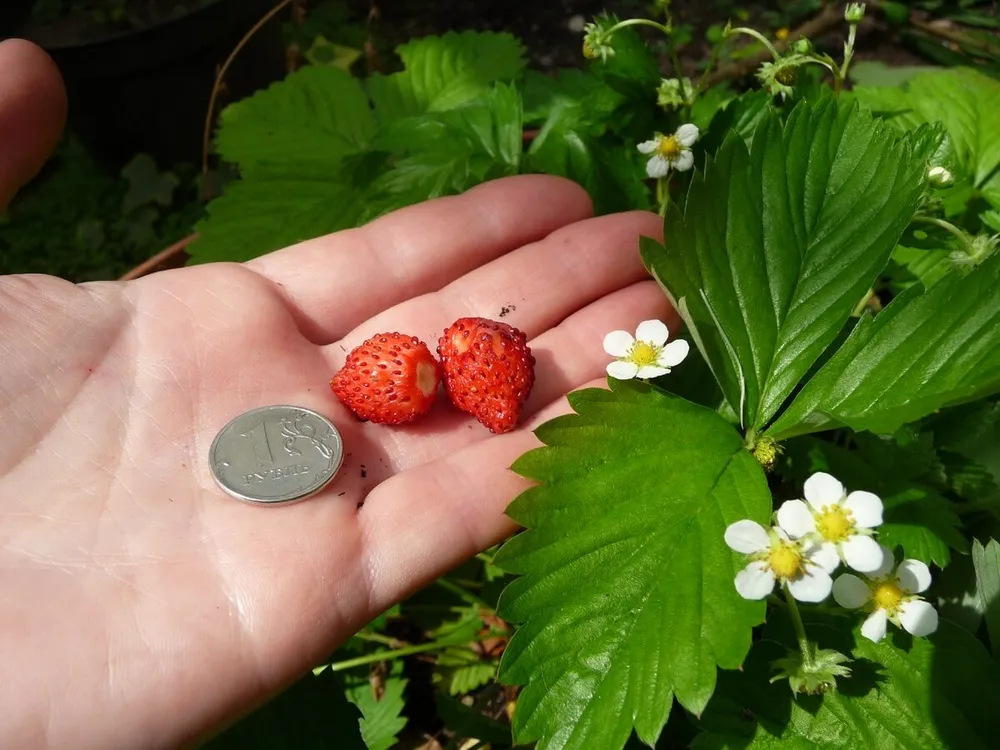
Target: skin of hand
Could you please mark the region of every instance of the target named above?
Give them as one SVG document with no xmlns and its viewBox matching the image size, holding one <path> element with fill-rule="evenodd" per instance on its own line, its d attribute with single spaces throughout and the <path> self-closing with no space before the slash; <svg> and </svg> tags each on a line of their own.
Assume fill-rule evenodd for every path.
<svg viewBox="0 0 1000 750">
<path fill-rule="evenodd" d="M 503 509 L 528 483 L 508 470 L 515 458 L 539 444 L 531 429 L 567 409 L 566 391 L 604 383 L 603 334 L 656 316 L 674 327 L 675 315 L 638 260 L 638 236 L 660 237 L 659 218 L 643 211 L 593 219 L 587 194 L 568 180 L 526 175 L 492 182 L 458 195 L 397 211 L 366 226 L 299 244 L 244 264 L 212 264 L 159 273 L 136 281 L 80 284 L 38 275 L 0 277 L 0 660 L 0 747 L 173 747 L 195 744 L 278 693 L 381 611 L 515 530 Z M 399 428 L 360 423 L 335 399 L 327 384 L 351 348 L 377 332 L 398 330 L 418 336 L 433 349 L 443 329 L 461 315 L 496 318 L 504 305 L 513 310 L 504 320 L 526 332 L 537 361 L 537 381 L 519 430 L 496 437 L 441 398 L 427 419 Z M 324 493 L 294 506 L 259 507 L 239 503 L 218 489 L 209 472 L 207 453 L 217 430 L 242 411 L 277 402 L 302 405 L 329 416 L 340 428 L 348 454 L 341 472 Z M 58 73 L 45 55 L 25 42 L 0 43 L 0 197 L 8 198 L 38 170 L 61 132 L 66 103 Z"/>
</svg>

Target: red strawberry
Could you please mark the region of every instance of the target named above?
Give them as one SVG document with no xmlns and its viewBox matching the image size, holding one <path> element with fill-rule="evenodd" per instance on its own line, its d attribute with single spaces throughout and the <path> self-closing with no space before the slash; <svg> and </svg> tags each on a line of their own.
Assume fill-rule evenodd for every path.
<svg viewBox="0 0 1000 750">
<path fill-rule="evenodd" d="M 333 378 L 330 385 L 337 397 L 361 419 L 382 424 L 402 424 L 425 414 L 431 409 L 440 380 L 440 367 L 425 344 L 415 337 L 397 333 L 383 333 L 372 337 L 350 352 L 344 366 Z"/>
<path fill-rule="evenodd" d="M 506 324 L 481 318 L 461 318 L 451 325 L 439 340 L 437 351 L 441 359 L 446 390 L 454 404 L 460 409 L 471 414 L 494 433 L 504 433 L 513 429 L 534 383 L 534 359 L 527 345 L 525 334 Z"/>
</svg>

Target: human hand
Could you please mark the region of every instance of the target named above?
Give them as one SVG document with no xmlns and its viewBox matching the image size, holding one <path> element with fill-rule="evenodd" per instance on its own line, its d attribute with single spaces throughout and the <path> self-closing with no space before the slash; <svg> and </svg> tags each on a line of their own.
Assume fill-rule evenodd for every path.
<svg viewBox="0 0 1000 750">
<path fill-rule="evenodd" d="M 566 408 L 564 394 L 602 375 L 607 359 L 600 344 L 605 333 L 651 317 L 673 320 L 662 295 L 640 265 L 636 238 L 660 235 L 658 217 L 643 212 L 589 219 L 590 203 L 581 188 L 554 177 L 526 176 L 492 182 L 469 192 L 396 212 L 359 229 L 312 240 L 244 264 L 214 264 L 164 272 L 137 281 L 73 284 L 47 276 L 0 277 L 0 664 L 0 747 L 155 747 L 191 743 L 277 693 L 383 610 L 515 529 L 502 511 L 527 483 L 507 469 L 516 457 L 538 444 L 530 429 Z M 519 430 L 496 437 L 441 399 L 427 419 L 394 429 L 356 421 L 326 385 L 351 348 L 375 332 L 401 330 L 431 345 L 452 320 L 468 315 L 495 318 L 504 305 L 516 306 L 504 320 L 528 333 L 538 377 Z M 217 431 L 235 415 L 257 406 L 288 403 L 315 409 L 335 421 L 350 456 L 324 493 L 291 506 L 257 507 L 237 502 L 218 489 L 208 469 L 208 449 Z M 8 196 L 38 165 L 50 141 L 37 135 L 61 118 L 59 82 L 46 58 L 24 43 L 0 44 L 0 134 L 19 149 L 0 156 L 0 196 Z M 10 95 L 26 81 L 54 98 L 49 102 Z"/>
</svg>

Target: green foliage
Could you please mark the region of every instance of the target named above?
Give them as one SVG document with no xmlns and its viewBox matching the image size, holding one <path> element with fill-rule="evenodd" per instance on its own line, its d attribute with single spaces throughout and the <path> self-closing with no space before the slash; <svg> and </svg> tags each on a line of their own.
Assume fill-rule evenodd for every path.
<svg viewBox="0 0 1000 750">
<path fill-rule="evenodd" d="M 786 687 L 780 684 L 768 686 L 768 656 L 780 652 L 767 642 L 756 645 L 741 672 L 726 673 L 720 680 L 719 692 L 698 722 L 705 731 L 693 745 L 700 750 L 731 748 L 750 750 L 769 748 L 824 748 L 850 750 L 865 747 L 905 750 L 944 750 L 948 748 L 988 748 L 994 746 L 995 707 L 1000 699 L 1000 670 L 976 638 L 947 622 L 931 639 L 913 639 L 902 634 L 874 644 L 859 636 L 846 636 L 838 622 L 818 622 L 823 632 L 853 645 L 854 673 L 838 691 L 794 701 Z"/>
<path fill-rule="evenodd" d="M 976 588 L 978 609 L 985 619 L 994 658 L 1000 655 L 1000 543 L 991 538 L 985 546 L 977 540 L 973 541 L 972 554 L 976 579 Z"/>
<path fill-rule="evenodd" d="M 855 429 L 889 433 L 942 407 L 986 396 L 1000 388 L 1000 329 L 994 322 L 1000 311 L 1000 297 L 991 293 L 1000 283 L 1000 255 L 992 257 L 966 275 L 953 273 L 922 294 L 919 287 L 911 288 L 892 301 L 880 315 L 863 317 L 843 346 L 806 385 L 787 410 L 767 432 L 776 439 L 845 425 Z"/>
<path fill-rule="evenodd" d="M 1000 82 L 971 69 L 960 68 L 919 74 L 910 79 L 905 88 L 870 86 L 858 86 L 852 93 L 866 106 L 885 115 L 887 122 L 902 130 L 909 130 L 929 122 L 942 122 L 949 136 L 949 145 L 939 161 L 954 171 L 959 182 L 968 181 L 975 191 L 995 208 L 1000 208 L 1000 130 L 996 126 L 997 113 L 1000 109 Z"/>
<path fill-rule="evenodd" d="M 283 747 L 316 750 L 364 750 L 366 746 L 359 728 L 359 711 L 346 698 L 343 684 L 333 672 L 325 670 L 317 675 L 308 674 L 271 701 L 205 745 L 206 750 L 249 750 L 255 748 L 270 750 Z"/>
<path fill-rule="evenodd" d="M 813 106 L 800 104 L 783 125 L 777 113 L 769 113 L 759 122 L 749 151 L 741 138 L 733 134 L 690 187 L 685 210 L 672 206 L 665 219 L 672 245 L 669 253 L 650 240 L 642 244 L 643 259 L 682 315 L 732 407 L 747 428 L 764 427 L 825 348 L 832 342 L 859 300 L 888 262 L 893 246 L 912 217 L 923 191 L 922 166 L 914 157 L 911 141 L 895 138 L 885 126 L 859 110 L 828 102 Z"/>
<path fill-rule="evenodd" d="M 393 663 L 389 674 L 376 680 L 370 680 L 367 674 L 359 676 L 348 675 L 345 679 L 347 699 L 361 710 L 362 716 L 359 722 L 361 735 L 368 750 L 388 750 L 396 745 L 398 735 L 406 725 L 407 719 L 401 715 L 405 707 L 405 703 L 403 694 L 408 682 L 402 675 L 402 663 L 397 661 Z"/>
<path fill-rule="evenodd" d="M 731 585 L 739 564 L 722 541 L 725 525 L 743 517 L 765 520 L 770 505 L 763 473 L 731 426 L 710 410 L 647 388 L 622 385 L 611 391 L 585 390 L 569 396 L 575 413 L 549 422 L 536 432 L 545 446 L 518 459 L 513 470 L 544 483 L 526 492 L 509 507 L 509 515 L 529 530 L 510 541 L 497 556 L 497 564 L 521 575 L 501 597 L 500 616 L 523 623 L 501 661 L 501 679 L 526 686 L 519 698 L 513 729 L 518 742 L 540 739 L 539 747 L 610 747 L 622 745 L 633 727 L 643 740 L 652 744 L 665 724 L 674 695 L 688 710 L 701 711 L 713 691 L 717 665 L 738 667 L 749 647 L 752 626 L 761 621 L 762 605 L 741 600 Z"/>
<path fill-rule="evenodd" d="M 398 50 L 407 70 L 387 76 L 375 75 L 363 84 L 339 68 L 307 66 L 264 91 L 226 108 L 215 144 L 223 159 L 238 164 L 242 178 L 208 206 L 208 218 L 197 226 L 199 239 L 189 247 L 193 262 L 241 261 L 300 241 L 361 224 L 385 212 L 429 198 L 457 193 L 485 180 L 517 172 L 521 153 L 520 97 L 512 87 L 491 84 L 516 77 L 523 66 L 521 45 L 510 35 L 463 33 L 412 41 Z"/>
</svg>

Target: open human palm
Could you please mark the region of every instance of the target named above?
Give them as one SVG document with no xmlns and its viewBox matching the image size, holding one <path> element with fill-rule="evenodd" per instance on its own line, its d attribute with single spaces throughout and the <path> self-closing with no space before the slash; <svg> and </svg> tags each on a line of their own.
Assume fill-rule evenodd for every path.
<svg viewBox="0 0 1000 750">
<path fill-rule="evenodd" d="M 0 277 L 0 662 L 11 679 L 0 680 L 0 746 L 171 746 L 196 741 L 276 693 L 382 610 L 514 529 L 502 511 L 526 483 L 507 468 L 517 456 L 538 444 L 530 427 L 566 408 L 563 394 L 600 376 L 607 361 L 600 344 L 605 332 L 669 314 L 663 295 L 646 276 L 635 249 L 639 235 L 658 236 L 659 220 L 645 212 L 589 219 L 590 203 L 578 186 L 536 175 L 492 182 L 464 194 L 399 211 L 359 229 L 312 240 L 244 264 L 216 264 L 163 272 L 134 282 L 76 285 L 46 276 Z M 374 333 L 399 330 L 434 345 L 444 328 L 461 316 L 500 317 L 527 333 L 536 362 L 536 383 L 518 430 L 497 437 L 440 397 L 430 416 L 405 427 L 361 423 L 335 399 L 327 384 L 353 347 Z M 336 423 L 346 446 L 342 470 L 323 492 L 293 506 L 261 507 L 240 503 L 219 490 L 209 471 L 208 449 L 219 428 L 244 411 L 275 403 L 313 408 Z"/>
</svg>

